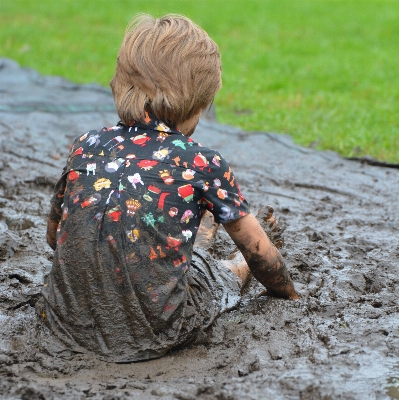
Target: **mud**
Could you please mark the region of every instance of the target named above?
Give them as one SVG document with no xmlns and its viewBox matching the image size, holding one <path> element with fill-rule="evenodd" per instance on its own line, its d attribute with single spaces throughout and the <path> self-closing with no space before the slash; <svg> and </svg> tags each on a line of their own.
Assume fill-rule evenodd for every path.
<svg viewBox="0 0 399 400">
<path fill-rule="evenodd" d="M 49 196 L 61 170 L 72 139 L 86 130 L 113 125 L 117 120 L 109 91 L 96 85 L 77 85 L 57 77 L 45 77 L 3 58 L 0 62 L 0 319 L 0 397 L 10 399 L 94 398 L 103 399 L 246 399 L 380 399 L 399 398 L 399 306 L 398 271 L 399 171 L 342 159 L 334 153 L 320 152 L 295 146 L 290 137 L 260 132 L 245 132 L 202 119 L 195 134 L 197 140 L 219 150 L 230 162 L 254 212 L 266 204 L 272 204 L 281 224 L 285 226 L 285 248 L 287 265 L 302 297 L 300 301 L 287 301 L 268 297 L 260 285 L 252 281 L 238 308 L 222 316 L 213 328 L 208 342 L 173 352 L 161 359 L 132 364 L 114 364 L 102 362 L 90 356 L 70 352 L 37 321 L 34 308 L 45 275 L 51 267 L 52 251 L 45 241 L 45 217 L 49 210 Z M 221 228 L 212 248 L 214 255 L 227 258 L 235 247 Z"/>
</svg>

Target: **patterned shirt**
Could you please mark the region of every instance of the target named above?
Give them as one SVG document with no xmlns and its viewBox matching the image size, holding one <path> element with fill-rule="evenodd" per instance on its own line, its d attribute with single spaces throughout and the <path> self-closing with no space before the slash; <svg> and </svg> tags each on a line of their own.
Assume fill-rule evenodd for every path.
<svg viewBox="0 0 399 400">
<path fill-rule="evenodd" d="M 147 114 L 146 123 L 137 122 L 129 126 L 121 124 L 98 131 L 91 131 L 77 138 L 73 145 L 63 174 L 57 185 L 52 201 L 51 219 L 58 221 L 57 244 L 53 267 L 43 293 L 55 316 L 81 346 L 100 349 L 103 354 L 118 353 L 118 336 L 122 347 L 128 346 L 136 357 L 121 349 L 120 358 L 140 359 L 151 358 L 151 351 L 180 341 L 184 330 L 184 318 L 188 318 L 187 298 L 190 287 L 186 278 L 192 258 L 193 246 L 202 215 L 206 209 L 213 214 L 216 222 L 225 223 L 236 220 L 250 211 L 241 193 L 232 170 L 219 152 L 206 148 Z M 128 337 L 121 330 L 130 332 Z"/>
</svg>

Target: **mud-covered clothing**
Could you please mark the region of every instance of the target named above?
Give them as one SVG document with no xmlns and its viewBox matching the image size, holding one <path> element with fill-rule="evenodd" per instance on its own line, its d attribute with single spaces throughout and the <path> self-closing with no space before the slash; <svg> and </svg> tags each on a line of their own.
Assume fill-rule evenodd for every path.
<svg viewBox="0 0 399 400">
<path fill-rule="evenodd" d="M 136 123 L 131 126 L 119 125 L 97 131 L 91 131 L 75 140 L 63 174 L 57 185 L 52 201 L 51 219 L 59 221 L 53 267 L 43 290 L 47 320 L 72 343 L 94 351 L 111 361 L 137 361 L 161 356 L 169 349 L 188 340 L 211 323 L 223 307 L 229 306 L 229 292 L 222 289 L 225 281 L 217 276 L 222 271 L 214 270 L 205 273 L 202 267 L 190 271 L 194 242 L 202 214 L 206 209 L 212 212 L 217 222 L 226 223 L 237 219 L 249 212 L 248 205 L 242 196 L 230 167 L 218 152 L 202 146 L 179 132 L 147 116 L 148 124 Z M 235 281 L 228 270 L 228 280 Z"/>
</svg>

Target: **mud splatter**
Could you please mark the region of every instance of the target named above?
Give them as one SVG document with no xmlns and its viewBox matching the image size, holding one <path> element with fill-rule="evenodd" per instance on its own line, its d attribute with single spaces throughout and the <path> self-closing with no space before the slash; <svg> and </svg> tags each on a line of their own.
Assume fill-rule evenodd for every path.
<svg viewBox="0 0 399 400">
<path fill-rule="evenodd" d="M 195 135 L 200 142 L 220 150 L 234 168 L 237 177 L 255 212 L 264 204 L 273 204 L 281 225 L 285 226 L 285 255 L 288 268 L 302 296 L 301 301 L 291 302 L 268 297 L 263 287 L 252 281 L 238 308 L 222 316 L 212 330 L 209 342 L 170 353 L 162 359 L 133 364 L 108 364 L 88 355 L 72 353 L 56 340 L 36 319 L 34 308 L 45 275 L 51 267 L 52 252 L 45 242 L 45 217 L 49 209 L 49 194 L 62 168 L 72 138 L 88 130 L 112 125 L 117 121 L 109 91 L 94 85 L 77 85 L 57 77 L 45 77 L 3 58 L 0 62 L 0 146 L 2 154 L 0 170 L 0 396 L 7 398 L 92 398 L 239 399 L 371 399 L 398 398 L 399 344 L 399 248 L 398 244 L 399 194 L 399 171 L 345 160 L 333 153 L 317 152 L 294 145 L 289 137 L 264 133 L 252 133 L 202 120 Z M 211 249 L 216 256 L 227 258 L 235 247 L 222 228 Z"/>
</svg>

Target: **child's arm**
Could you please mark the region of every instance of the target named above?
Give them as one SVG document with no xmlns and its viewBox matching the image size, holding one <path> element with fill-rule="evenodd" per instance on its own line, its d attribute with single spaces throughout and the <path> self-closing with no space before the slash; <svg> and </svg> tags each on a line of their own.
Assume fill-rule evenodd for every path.
<svg viewBox="0 0 399 400">
<path fill-rule="evenodd" d="M 56 247 L 56 236 L 58 224 L 61 218 L 61 217 L 56 211 L 53 205 L 50 213 L 47 219 L 47 231 L 46 238 L 47 242 L 54 251 Z"/>
<path fill-rule="evenodd" d="M 53 196 L 51 200 L 51 207 L 50 212 L 47 219 L 47 231 L 46 238 L 47 242 L 54 251 L 57 243 L 56 238 L 58 225 L 61 219 L 62 214 L 62 210 L 61 206 L 63 202 L 64 194 L 66 186 L 66 177 L 65 172 L 56 185 Z"/>
<path fill-rule="evenodd" d="M 256 279 L 267 288 L 268 292 L 275 296 L 290 299 L 298 299 L 299 295 L 295 292 L 294 285 L 285 266 L 284 260 L 277 249 L 270 241 L 253 214 L 249 214 L 235 221 L 223 225 L 224 227 L 243 255 L 251 271 Z"/>
</svg>

